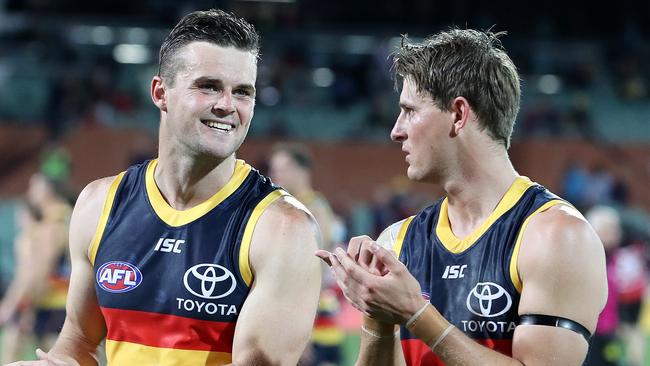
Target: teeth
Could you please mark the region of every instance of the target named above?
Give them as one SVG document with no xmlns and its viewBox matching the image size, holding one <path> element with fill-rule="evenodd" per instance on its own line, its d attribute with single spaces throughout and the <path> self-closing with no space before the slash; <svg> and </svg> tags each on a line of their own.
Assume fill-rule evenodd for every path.
<svg viewBox="0 0 650 366">
<path fill-rule="evenodd" d="M 205 121 L 205 123 L 208 127 L 215 128 L 222 130 L 229 131 L 232 129 L 232 126 L 228 124 L 216 122 L 214 121 Z"/>
</svg>

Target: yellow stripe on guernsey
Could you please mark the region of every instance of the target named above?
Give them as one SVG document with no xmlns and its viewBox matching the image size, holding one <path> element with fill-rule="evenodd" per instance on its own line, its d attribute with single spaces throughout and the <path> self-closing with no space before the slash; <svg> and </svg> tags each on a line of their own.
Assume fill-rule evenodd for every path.
<svg viewBox="0 0 650 366">
<path fill-rule="evenodd" d="M 110 340 L 106 340 L 106 351 L 107 359 L 111 360 L 111 365 L 128 366 L 152 365 L 161 366 L 190 365 L 223 365 L 231 362 L 233 356 L 229 353 L 215 352 L 197 350 L 187 350 L 168 348 L 162 348 L 143 345 L 127 342 L 119 342 Z"/>
<path fill-rule="evenodd" d="M 248 220 L 242 237 L 242 241 L 240 246 L 239 261 L 239 265 L 240 273 L 246 284 L 250 287 L 253 277 L 250 265 L 249 256 L 249 251 L 254 230 L 259 219 L 266 208 L 277 199 L 284 196 L 289 196 L 288 192 L 281 190 L 275 190 L 270 193 L 263 199 L 259 202 L 252 212 Z"/>
<path fill-rule="evenodd" d="M 410 218 L 405 219 L 401 226 L 397 237 L 394 244 L 393 245 L 393 249 L 398 259 L 399 257 L 402 249 L 405 236 L 409 226 L 415 216 L 408 217 Z"/>
<path fill-rule="evenodd" d="M 511 280 L 517 291 L 521 293 L 522 289 L 522 285 L 517 266 L 518 260 L 518 255 L 520 247 L 523 234 L 531 218 L 555 205 L 562 204 L 569 205 L 566 201 L 560 200 L 552 200 L 547 202 L 540 207 L 527 217 L 520 228 L 511 259 L 509 269 Z"/>
<path fill-rule="evenodd" d="M 477 228 L 465 238 L 460 239 L 455 236 L 450 226 L 448 215 L 448 198 L 444 199 L 441 205 L 438 221 L 436 229 L 436 234 L 446 249 L 453 253 L 457 254 L 466 250 L 470 247 L 490 228 L 492 224 L 515 205 L 526 191 L 528 189 L 535 184 L 526 177 L 520 176 L 516 178 L 494 210 L 481 226 Z"/>
<path fill-rule="evenodd" d="M 111 210 L 117 190 L 124 176 L 125 172 L 120 172 L 122 173 L 118 174 L 111 184 L 106 198 L 104 204 L 102 211 L 95 234 L 91 242 L 89 249 L 89 257 L 91 264 L 95 265 L 94 264 L 99 244 L 103 235 Z"/>
<path fill-rule="evenodd" d="M 154 172 L 157 165 L 157 159 L 150 162 L 147 168 L 146 175 L 146 191 L 154 210 L 160 219 L 170 226 L 177 227 L 187 224 L 201 217 L 213 209 L 239 188 L 246 178 L 251 170 L 251 166 L 240 160 L 236 160 L 234 172 L 229 181 L 216 193 L 211 197 L 198 205 L 186 210 L 176 210 L 168 204 L 160 192 L 154 180 Z"/>
</svg>

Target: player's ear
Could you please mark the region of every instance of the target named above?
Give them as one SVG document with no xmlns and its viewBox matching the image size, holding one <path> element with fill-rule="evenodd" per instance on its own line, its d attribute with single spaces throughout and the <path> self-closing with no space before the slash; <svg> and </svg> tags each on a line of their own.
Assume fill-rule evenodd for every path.
<svg viewBox="0 0 650 366">
<path fill-rule="evenodd" d="M 452 135 L 458 135 L 460 132 L 466 125 L 470 115 L 471 108 L 466 98 L 460 96 L 453 99 L 451 103 L 451 110 L 453 119 L 452 122 Z"/>
<path fill-rule="evenodd" d="M 166 86 L 161 76 L 154 76 L 151 83 L 151 97 L 154 104 L 162 111 L 167 112 L 166 90 Z"/>
</svg>

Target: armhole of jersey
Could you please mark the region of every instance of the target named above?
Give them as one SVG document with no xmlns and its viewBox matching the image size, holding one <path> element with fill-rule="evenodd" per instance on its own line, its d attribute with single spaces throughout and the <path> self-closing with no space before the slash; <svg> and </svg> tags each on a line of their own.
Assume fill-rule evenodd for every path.
<svg viewBox="0 0 650 366">
<path fill-rule="evenodd" d="M 398 259 L 399 259 L 403 245 L 404 239 L 406 235 L 407 230 L 415 216 L 411 216 L 403 221 L 396 239 L 395 240 L 393 246 L 393 250 L 395 253 Z"/>
<path fill-rule="evenodd" d="M 246 224 L 242 238 L 239 253 L 239 268 L 242 279 L 245 281 L 246 285 L 250 287 L 253 279 L 249 258 L 249 251 L 254 230 L 259 219 L 267 207 L 277 199 L 284 196 L 290 195 L 285 191 L 279 189 L 273 191 L 260 201 L 253 210 Z"/>
<path fill-rule="evenodd" d="M 509 270 L 512 283 L 518 292 L 521 293 L 522 289 L 522 285 L 521 280 L 519 276 L 518 269 L 518 256 L 523 235 L 524 232 L 531 218 L 532 218 L 539 213 L 545 211 L 551 207 L 561 204 L 566 205 L 572 207 L 568 202 L 561 200 L 555 199 L 545 203 L 526 218 L 521 227 L 519 231 L 515 245 L 510 262 Z"/>
<path fill-rule="evenodd" d="M 94 264 L 97 252 L 112 208 L 117 190 L 126 172 L 122 172 L 116 176 L 116 177 L 111 184 L 104 202 L 103 209 L 94 235 L 89 248 L 89 258 L 91 263 L 94 267 Z"/>
</svg>

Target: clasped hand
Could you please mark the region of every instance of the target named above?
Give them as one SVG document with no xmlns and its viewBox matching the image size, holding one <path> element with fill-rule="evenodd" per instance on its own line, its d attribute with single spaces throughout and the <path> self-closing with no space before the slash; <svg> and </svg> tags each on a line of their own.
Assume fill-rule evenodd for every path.
<svg viewBox="0 0 650 366">
<path fill-rule="evenodd" d="M 381 247 L 368 236 L 359 236 L 351 239 L 348 245 L 347 252 L 338 247 L 333 253 L 323 250 L 317 250 L 316 255 L 324 261 L 330 267 L 339 286 L 350 303 L 365 315 L 380 321 L 392 324 L 404 324 L 427 301 L 422 298 L 420 285 L 404 265 L 396 257 L 394 253 Z"/>
</svg>

